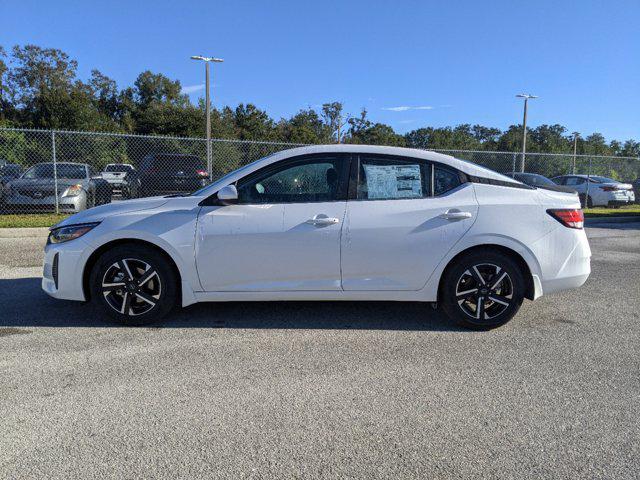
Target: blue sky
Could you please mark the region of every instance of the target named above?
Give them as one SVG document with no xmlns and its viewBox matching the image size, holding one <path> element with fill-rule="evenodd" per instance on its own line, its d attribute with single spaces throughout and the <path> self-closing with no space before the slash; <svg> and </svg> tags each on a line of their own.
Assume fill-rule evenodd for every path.
<svg viewBox="0 0 640 480">
<path fill-rule="evenodd" d="M 225 1 L 61 1 L 52 2 L 0 0 L 0 46 L 29 43 L 63 49 L 79 62 L 79 75 L 85 79 L 94 67 L 115 79 L 120 87 L 131 84 L 139 72 L 147 69 L 179 79 L 194 101 L 203 93 L 204 65 L 188 59 L 192 53 L 222 57 L 226 63 L 215 66 L 213 99 L 216 106 L 253 102 L 276 118 L 289 116 L 300 109 L 335 100 L 344 102 L 346 112 L 356 115 L 365 106 L 372 120 L 387 123 L 402 132 L 425 126 L 441 126 L 468 123 L 504 128 L 521 120 L 522 104 L 513 95 L 524 91 L 541 96 L 530 104 L 529 124 L 559 123 L 584 134 L 599 131 L 609 139 L 640 139 L 640 0 L 580 1 L 404 1 Z"/>
</svg>

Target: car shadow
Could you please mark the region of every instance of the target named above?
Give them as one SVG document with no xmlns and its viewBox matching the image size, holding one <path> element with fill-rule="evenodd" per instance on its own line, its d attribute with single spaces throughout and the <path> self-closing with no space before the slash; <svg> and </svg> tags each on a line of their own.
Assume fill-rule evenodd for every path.
<svg viewBox="0 0 640 480">
<path fill-rule="evenodd" d="M 245 329 L 343 329 L 429 331 L 453 331 L 468 332 L 446 318 L 442 313 L 431 308 L 429 304 L 414 302 L 333 302 L 225 302 L 196 304 L 174 312 L 161 322 L 151 326 L 157 328 L 222 328 Z M 0 327 L 76 327 L 109 328 L 118 325 L 109 321 L 98 309 L 88 303 L 57 300 L 46 295 L 40 288 L 41 278 L 20 278 L 16 279 L 0 279 Z"/>
</svg>

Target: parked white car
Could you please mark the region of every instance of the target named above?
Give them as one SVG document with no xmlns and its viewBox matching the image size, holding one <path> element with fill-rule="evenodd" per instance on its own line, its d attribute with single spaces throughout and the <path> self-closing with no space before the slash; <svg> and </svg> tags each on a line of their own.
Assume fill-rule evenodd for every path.
<svg viewBox="0 0 640 480">
<path fill-rule="evenodd" d="M 70 217 L 52 228 L 45 251 L 43 289 L 54 298 L 82 301 L 92 300 L 122 324 L 137 325 L 160 319 L 178 303 L 183 306 L 206 301 L 324 300 L 401 301 L 437 302 L 449 316 L 469 328 L 486 329 L 502 325 L 516 314 L 524 298 L 534 300 L 542 295 L 581 286 L 590 274 L 590 249 L 583 227 L 583 217 L 576 194 L 536 189 L 482 167 L 441 154 L 403 148 L 350 145 L 302 147 L 280 152 L 243 167 L 191 195 L 135 199 L 98 207 Z"/>
<path fill-rule="evenodd" d="M 631 184 L 623 183 L 606 177 L 581 175 L 565 175 L 551 179 L 558 184 L 570 187 L 577 191 L 582 205 L 587 207 L 608 206 L 616 206 L 629 204 L 635 202 L 635 195 Z"/>
</svg>

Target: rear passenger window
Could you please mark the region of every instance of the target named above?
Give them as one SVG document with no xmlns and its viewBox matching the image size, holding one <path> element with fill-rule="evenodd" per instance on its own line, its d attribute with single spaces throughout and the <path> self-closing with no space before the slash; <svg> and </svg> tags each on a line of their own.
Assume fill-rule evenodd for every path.
<svg viewBox="0 0 640 480">
<path fill-rule="evenodd" d="M 461 184 L 460 178 L 458 173 L 456 172 L 442 167 L 436 166 L 434 170 L 434 195 L 440 195 L 446 192 L 455 188 Z"/>
<path fill-rule="evenodd" d="M 430 165 L 417 160 L 362 156 L 360 160 L 357 187 L 357 200 L 383 200 L 424 198 L 430 196 Z"/>
</svg>

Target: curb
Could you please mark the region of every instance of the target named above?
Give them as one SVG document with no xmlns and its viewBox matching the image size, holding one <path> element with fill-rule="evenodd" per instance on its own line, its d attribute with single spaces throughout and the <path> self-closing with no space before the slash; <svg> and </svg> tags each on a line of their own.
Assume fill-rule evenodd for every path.
<svg viewBox="0 0 640 480">
<path fill-rule="evenodd" d="M 49 232 L 49 228 L 45 227 L 33 228 L 34 227 L 25 228 L 0 228 L 0 238 L 46 238 Z"/>
<path fill-rule="evenodd" d="M 609 217 L 605 216 L 601 217 L 585 217 L 585 226 L 593 226 L 602 224 L 627 223 L 640 223 L 640 216 L 632 215 L 628 216 L 613 216 Z"/>
</svg>

